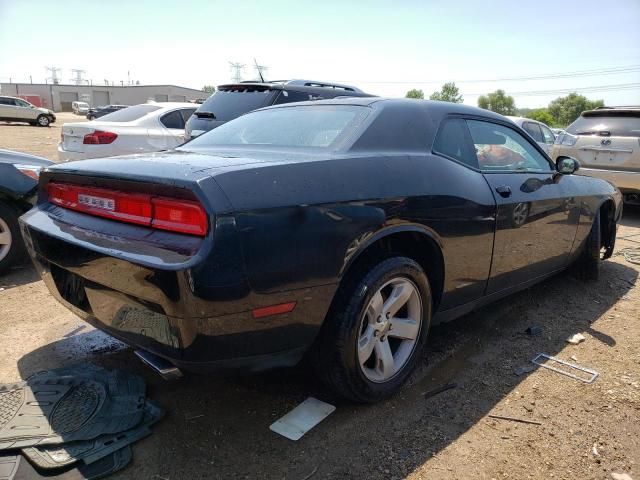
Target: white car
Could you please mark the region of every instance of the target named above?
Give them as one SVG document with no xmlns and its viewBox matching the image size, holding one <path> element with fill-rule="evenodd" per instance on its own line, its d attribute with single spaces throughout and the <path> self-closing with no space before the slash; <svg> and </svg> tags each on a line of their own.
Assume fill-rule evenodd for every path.
<svg viewBox="0 0 640 480">
<path fill-rule="evenodd" d="M 58 146 L 58 156 L 61 161 L 79 160 L 156 151 L 171 149 L 183 143 L 185 123 L 198 107 L 191 103 L 152 103 L 136 105 L 111 113 L 93 121 L 62 124 L 61 141 Z"/>
<path fill-rule="evenodd" d="M 549 156 L 556 138 L 554 134 L 548 126 L 541 122 L 527 118 L 521 117 L 508 116 L 508 118 L 526 131 Z"/>
<path fill-rule="evenodd" d="M 79 101 L 75 101 L 73 102 L 72 103 L 72 111 L 74 114 L 81 115 L 85 115 L 88 113 L 89 109 L 90 108 L 88 103 Z"/>
</svg>

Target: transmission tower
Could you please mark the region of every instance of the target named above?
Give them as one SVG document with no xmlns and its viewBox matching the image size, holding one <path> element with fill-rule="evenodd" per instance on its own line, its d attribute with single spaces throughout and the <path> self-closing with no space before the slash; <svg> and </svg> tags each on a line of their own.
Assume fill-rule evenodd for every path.
<svg viewBox="0 0 640 480">
<path fill-rule="evenodd" d="M 85 80 L 82 77 L 85 72 L 86 74 L 85 70 L 75 69 L 71 69 L 71 71 L 75 76 L 70 80 L 76 85 L 80 85 L 84 84 Z"/>
<path fill-rule="evenodd" d="M 268 67 L 264 65 L 259 65 L 254 57 L 254 68 L 256 72 L 257 76 L 260 81 L 264 81 L 264 77 L 268 69 Z"/>
<path fill-rule="evenodd" d="M 244 70 L 245 64 L 243 64 L 235 62 L 229 62 L 232 72 L 233 72 L 232 77 L 232 81 L 236 83 L 238 83 L 242 81 L 242 71 Z"/>
<path fill-rule="evenodd" d="M 62 69 L 55 67 L 45 67 L 45 68 L 50 74 L 50 76 L 46 79 L 50 80 L 54 84 L 58 84 L 59 82 L 58 73 Z"/>
</svg>

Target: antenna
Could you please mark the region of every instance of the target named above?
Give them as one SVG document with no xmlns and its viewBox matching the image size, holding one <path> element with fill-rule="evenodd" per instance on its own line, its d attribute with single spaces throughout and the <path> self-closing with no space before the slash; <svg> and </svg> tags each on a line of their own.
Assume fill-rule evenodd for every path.
<svg viewBox="0 0 640 480">
<path fill-rule="evenodd" d="M 59 84 L 58 71 L 59 73 L 61 69 L 56 67 L 45 67 L 45 68 L 49 73 L 50 71 L 50 77 L 46 78 L 51 80 L 53 84 Z"/>
<path fill-rule="evenodd" d="M 260 79 L 263 84 L 265 81 L 262 72 L 268 70 L 268 67 L 263 65 L 259 65 L 254 57 L 254 63 L 255 67 L 254 67 L 257 72 Z"/>
<path fill-rule="evenodd" d="M 70 80 L 76 85 L 82 85 L 85 81 L 82 77 L 85 72 L 86 74 L 86 70 L 75 69 L 71 69 L 71 71 L 75 76 Z"/>
<path fill-rule="evenodd" d="M 242 82 L 242 75 L 241 73 L 245 66 L 245 65 L 240 63 L 234 62 L 229 62 L 230 65 L 233 72 L 232 78 L 233 82 L 238 83 Z"/>
</svg>

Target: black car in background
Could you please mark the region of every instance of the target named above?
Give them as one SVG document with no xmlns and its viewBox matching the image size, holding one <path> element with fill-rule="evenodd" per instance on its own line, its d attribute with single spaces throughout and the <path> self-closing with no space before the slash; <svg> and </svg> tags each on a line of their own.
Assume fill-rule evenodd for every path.
<svg viewBox="0 0 640 480">
<path fill-rule="evenodd" d="M 42 168 L 54 163 L 41 157 L 5 150 L 0 150 L 0 274 L 13 264 L 19 257 L 25 253 L 24 246 L 18 223 L 18 217 L 30 209 L 35 201 L 39 173 Z"/>
<path fill-rule="evenodd" d="M 93 120 L 114 112 L 128 107 L 128 105 L 109 105 L 105 106 L 101 106 L 93 108 L 90 108 L 86 116 L 87 120 Z"/>
<path fill-rule="evenodd" d="M 560 156 L 555 164 L 528 134 L 502 115 L 459 104 L 404 99 L 348 98 L 271 107 L 248 113 L 172 151 L 73 162 L 49 167 L 41 175 L 37 206 L 20 218 L 26 243 L 52 295 L 94 326 L 187 370 L 204 371 L 222 368 L 258 370 L 295 364 L 307 353 L 327 386 L 346 398 L 362 402 L 376 401 L 397 392 L 421 358 L 430 324 L 453 318 L 540 281 L 575 263 L 585 278 L 596 279 L 600 260 L 611 256 L 622 207 L 620 191 L 604 180 L 576 175 L 577 160 Z"/>
<path fill-rule="evenodd" d="M 205 101 L 189 119 L 186 124 L 185 133 L 185 140 L 189 140 L 242 115 L 249 112 L 266 106 L 297 102 L 329 99 L 346 96 L 353 97 L 372 97 L 356 87 L 341 84 L 306 80 L 283 80 L 266 82 L 243 82 L 218 86 L 217 91 Z"/>
</svg>

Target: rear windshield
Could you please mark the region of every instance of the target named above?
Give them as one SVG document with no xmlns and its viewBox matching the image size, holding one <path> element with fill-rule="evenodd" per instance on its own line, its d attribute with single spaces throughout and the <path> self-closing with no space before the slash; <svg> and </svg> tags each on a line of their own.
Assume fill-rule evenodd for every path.
<svg viewBox="0 0 640 480">
<path fill-rule="evenodd" d="M 355 129 L 360 122 L 365 118 L 370 110 L 369 107 L 342 105 L 321 105 L 317 106 L 298 106 L 263 110 L 245 115 L 225 124 L 198 137 L 186 144 L 182 149 L 187 150 L 225 145 L 247 145 L 326 148 L 334 146 L 343 138 Z"/>
<path fill-rule="evenodd" d="M 100 121 L 115 122 L 128 122 L 137 120 L 148 114 L 161 108 L 160 106 L 149 104 L 142 104 L 121 109 L 100 118 Z"/>
<path fill-rule="evenodd" d="M 640 113 L 633 115 L 611 115 L 607 116 L 603 115 L 593 116 L 581 116 L 568 127 L 566 131 L 574 135 L 587 134 L 598 134 L 606 136 L 640 137 Z"/>
<path fill-rule="evenodd" d="M 215 120 L 227 121 L 231 120 L 251 111 L 268 105 L 270 100 L 274 94 L 274 90 L 266 89 L 245 88 L 235 89 L 229 90 L 220 90 L 216 92 L 210 97 L 199 107 L 198 112 L 207 112 L 215 114 Z"/>
</svg>

